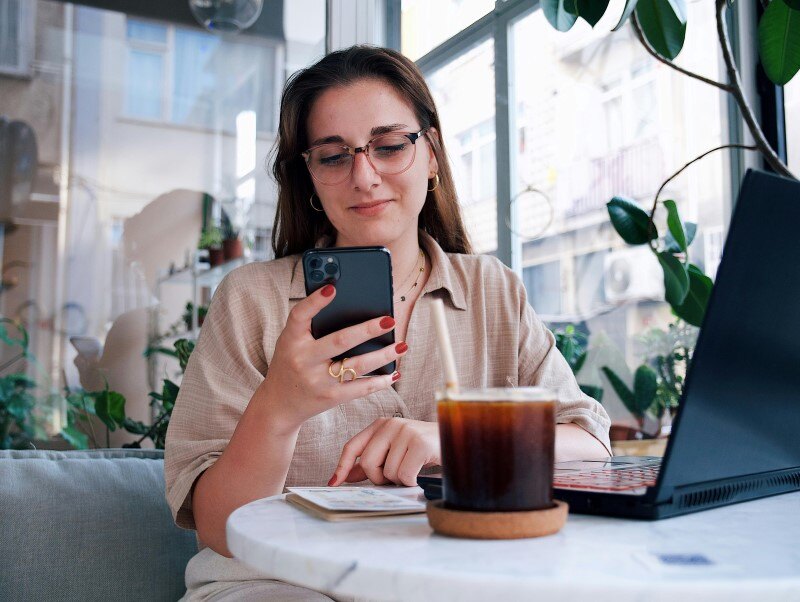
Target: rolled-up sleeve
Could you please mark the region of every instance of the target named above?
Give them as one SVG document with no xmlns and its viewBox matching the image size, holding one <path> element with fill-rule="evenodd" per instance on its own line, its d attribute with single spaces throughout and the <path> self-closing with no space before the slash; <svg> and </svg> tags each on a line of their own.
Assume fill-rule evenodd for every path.
<svg viewBox="0 0 800 602">
<path fill-rule="evenodd" d="M 517 293 L 520 305 L 519 360 L 519 384 L 523 386 L 541 386 L 552 390 L 557 394 L 558 402 L 556 417 L 557 423 L 573 423 L 579 426 L 599 440 L 611 456 L 611 446 L 609 437 L 610 419 L 602 405 L 581 391 L 575 378 L 567 362 L 557 348 L 554 336 L 544 324 L 527 301 L 527 296 L 523 285 L 518 280 Z"/>
<path fill-rule="evenodd" d="M 186 368 L 167 432 L 165 450 L 165 481 L 167 502 L 178 526 L 194 530 L 195 524 L 191 503 L 192 488 L 198 477 L 218 459 L 228 445 L 237 424 L 253 394 L 262 381 L 267 368 L 262 345 L 263 321 L 254 297 L 251 265 L 232 272 L 221 284 L 214 295 L 197 343 Z"/>
</svg>

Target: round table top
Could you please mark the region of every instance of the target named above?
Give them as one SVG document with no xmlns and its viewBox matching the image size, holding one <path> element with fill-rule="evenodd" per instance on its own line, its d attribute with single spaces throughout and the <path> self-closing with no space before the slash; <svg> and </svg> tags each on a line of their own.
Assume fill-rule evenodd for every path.
<svg viewBox="0 0 800 602">
<path fill-rule="evenodd" d="M 563 530 L 554 535 L 535 539 L 496 541 L 454 539 L 433 534 L 424 514 L 329 523 L 315 518 L 277 496 L 253 502 L 234 511 L 227 524 L 228 547 L 235 557 L 247 565 L 282 580 L 314 589 L 378 600 L 550 600 L 670 600 L 686 594 L 688 600 L 800 600 L 800 491 L 654 522 L 571 514 Z"/>
</svg>

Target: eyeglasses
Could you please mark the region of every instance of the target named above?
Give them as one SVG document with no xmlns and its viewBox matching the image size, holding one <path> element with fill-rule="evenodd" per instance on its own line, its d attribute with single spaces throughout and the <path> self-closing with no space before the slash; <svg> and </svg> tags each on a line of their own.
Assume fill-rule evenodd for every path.
<svg viewBox="0 0 800 602">
<path fill-rule="evenodd" d="M 357 153 L 363 152 L 373 169 L 380 175 L 397 175 L 409 169 L 415 158 L 416 142 L 429 128 L 424 128 L 415 133 L 393 132 L 375 137 L 362 147 L 355 148 L 336 143 L 327 143 L 314 146 L 301 154 L 305 161 L 311 175 L 315 180 L 325 185 L 333 185 L 341 183 L 351 175 Z"/>
</svg>

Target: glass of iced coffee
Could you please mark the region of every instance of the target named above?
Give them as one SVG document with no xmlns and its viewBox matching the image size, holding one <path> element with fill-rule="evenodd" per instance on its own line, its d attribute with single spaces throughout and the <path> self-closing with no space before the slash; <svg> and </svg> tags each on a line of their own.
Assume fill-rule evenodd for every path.
<svg viewBox="0 0 800 602">
<path fill-rule="evenodd" d="M 437 396 L 443 470 L 443 495 L 445 507 L 457 510 L 503 512 L 545 509 L 553 506 L 552 491 L 554 460 L 555 417 L 556 395 L 549 390 L 537 387 L 491 388 L 464 390 L 457 393 L 441 393 Z"/>
</svg>

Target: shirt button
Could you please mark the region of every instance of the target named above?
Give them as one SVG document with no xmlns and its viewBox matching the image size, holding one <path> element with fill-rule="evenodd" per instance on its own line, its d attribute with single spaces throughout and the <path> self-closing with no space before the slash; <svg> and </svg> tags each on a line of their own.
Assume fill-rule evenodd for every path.
<svg viewBox="0 0 800 602">
<path fill-rule="evenodd" d="M 403 416 L 403 414 L 401 412 L 397 411 L 392 415 L 397 418 L 402 418 Z"/>
</svg>

